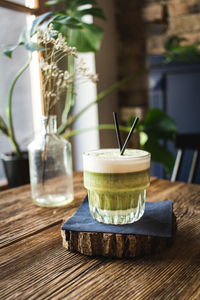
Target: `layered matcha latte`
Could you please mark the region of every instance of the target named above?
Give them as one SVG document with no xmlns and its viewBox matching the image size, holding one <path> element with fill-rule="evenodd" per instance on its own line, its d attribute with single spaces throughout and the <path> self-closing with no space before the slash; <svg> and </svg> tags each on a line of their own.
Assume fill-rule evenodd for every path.
<svg viewBox="0 0 200 300">
<path fill-rule="evenodd" d="M 146 194 L 146 190 L 149 184 L 150 154 L 145 151 L 134 149 L 126 149 L 125 153 L 121 156 L 119 149 L 103 149 L 83 153 L 84 184 L 88 191 L 88 196 L 90 212 L 91 214 L 97 221 L 109 224 L 123 224 L 132 223 L 141 218 L 144 212 Z"/>
</svg>

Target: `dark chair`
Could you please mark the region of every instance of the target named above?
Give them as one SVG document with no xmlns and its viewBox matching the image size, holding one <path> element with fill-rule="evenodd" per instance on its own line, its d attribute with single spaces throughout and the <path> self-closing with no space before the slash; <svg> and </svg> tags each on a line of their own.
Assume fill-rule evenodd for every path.
<svg viewBox="0 0 200 300">
<path fill-rule="evenodd" d="M 200 149 L 200 133 L 195 133 L 197 134 L 177 134 L 175 140 L 175 146 L 178 150 L 175 162 L 174 168 L 172 173 L 171 180 L 173 182 L 177 180 L 178 180 L 178 176 L 183 157 L 185 150 L 189 149 L 194 150 L 193 153 L 192 161 L 190 169 L 188 173 L 189 173 L 187 183 L 192 183 L 194 179 L 195 175 L 197 171 L 198 158 Z"/>
</svg>

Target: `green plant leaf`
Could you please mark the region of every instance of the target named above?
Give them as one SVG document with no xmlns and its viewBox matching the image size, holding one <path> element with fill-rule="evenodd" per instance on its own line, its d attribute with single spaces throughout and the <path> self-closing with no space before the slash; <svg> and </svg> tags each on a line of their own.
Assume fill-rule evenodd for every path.
<svg viewBox="0 0 200 300">
<path fill-rule="evenodd" d="M 165 50 L 164 54 L 166 58 L 165 63 L 176 62 L 200 62 L 200 57 L 199 42 L 196 42 L 192 44 L 188 45 L 184 45 L 180 44 L 184 41 L 188 41 L 184 38 L 182 38 L 175 35 L 171 35 L 166 41 L 164 45 Z"/>
<path fill-rule="evenodd" d="M 174 136 L 177 131 L 176 123 L 163 111 L 157 108 L 156 108 L 149 110 L 149 111 L 144 122 L 141 122 L 142 128 L 142 130 L 148 134 L 152 134 L 158 138 L 156 139 L 166 139 L 173 140 Z"/>
<path fill-rule="evenodd" d="M 32 22 L 32 26 L 30 30 L 30 35 L 31 37 L 36 33 L 38 25 L 40 25 L 46 18 L 50 17 L 53 13 L 54 12 L 48 12 L 46 13 L 45 13 L 41 15 L 34 19 L 33 24 Z"/>
<path fill-rule="evenodd" d="M 91 52 L 89 51 L 95 52 L 99 50 L 103 34 L 103 30 L 99 27 L 94 24 L 90 24 L 82 22 L 81 19 L 77 19 L 73 17 L 68 16 L 66 17 L 65 18 L 63 14 L 59 14 L 58 18 L 54 20 L 54 29 L 58 30 L 60 32 L 65 36 L 66 36 L 68 44 L 72 46 L 76 47 L 79 52 Z"/>
<path fill-rule="evenodd" d="M 52 22 L 58 18 L 58 16 L 54 15 L 53 16 L 49 18 L 45 21 L 44 20 L 40 26 L 41 30 L 43 30 L 43 31 L 47 29 L 50 23 L 54 23 Z"/>
<path fill-rule="evenodd" d="M 79 29 L 82 28 L 82 23 L 77 19 L 70 16 L 65 17 L 65 16 L 62 17 L 61 15 L 58 19 L 57 17 L 57 20 L 55 20 L 54 24 L 66 25 L 70 28 L 75 28 Z"/>
<path fill-rule="evenodd" d="M 44 50 L 46 49 L 41 46 L 31 41 L 24 43 L 25 48 L 29 51 L 33 52 L 34 51 L 46 51 Z"/>
<path fill-rule="evenodd" d="M 136 129 L 139 133 L 140 137 L 140 144 L 142 149 L 150 152 L 152 157 L 152 161 L 160 163 L 164 166 L 166 174 L 168 175 L 172 168 L 174 164 L 174 157 L 172 153 L 161 144 L 162 141 L 169 140 L 173 140 L 174 136 L 177 131 L 176 123 L 163 111 L 157 108 L 154 108 L 149 110 L 144 121 L 139 121 L 137 125 Z M 132 117 L 129 122 L 130 127 L 136 117 Z"/>
<path fill-rule="evenodd" d="M 63 0 L 49 0 L 51 1 L 46 1 L 45 4 L 47 6 L 55 5 L 63 2 Z"/>
<path fill-rule="evenodd" d="M 61 11 L 54 11 L 54 15 L 57 17 L 53 20 L 54 28 L 60 32 L 65 36 L 67 41 L 70 46 L 76 47 L 79 52 L 95 52 L 99 50 L 103 34 L 103 30 L 98 26 L 94 24 L 89 24 L 82 21 L 82 17 L 86 15 L 94 16 L 105 19 L 104 13 L 103 13 L 102 9 L 98 7 L 96 1 L 92 0 L 64 0 L 62 1 L 66 8 Z M 81 6 L 85 5 L 89 5 L 93 6 L 90 8 L 85 8 Z M 37 24 L 42 24 L 42 20 L 38 20 Z"/>
<path fill-rule="evenodd" d="M 8 95 L 7 114 L 9 132 L 9 136 L 11 143 L 13 146 L 15 154 L 20 157 L 21 156 L 21 152 L 19 144 L 16 139 L 15 134 L 15 132 L 13 124 L 12 107 L 13 93 L 15 86 L 17 82 L 21 76 L 27 69 L 30 65 L 31 59 L 32 59 L 31 55 L 30 55 L 26 64 L 18 71 L 13 80 L 9 88 Z"/>
<path fill-rule="evenodd" d="M 65 25 L 59 24 L 61 23 L 55 22 L 57 23 L 53 23 L 53 29 L 59 31 L 62 35 L 67 36 L 68 36 L 69 31 L 69 27 Z"/>
<path fill-rule="evenodd" d="M 140 145 L 142 146 L 147 142 L 148 138 L 148 136 L 145 132 L 141 131 L 139 135 L 140 137 Z"/>
<path fill-rule="evenodd" d="M 78 18 L 82 19 L 82 17 L 86 15 L 90 15 L 96 17 L 103 18 L 101 19 L 106 20 L 106 18 L 102 10 L 103 9 L 97 8 L 99 7 L 95 7 L 93 8 L 83 9 L 78 11 L 76 15 Z"/>
<path fill-rule="evenodd" d="M 63 134 L 62 137 L 66 138 L 67 139 L 71 138 L 71 137 L 76 135 L 82 133 L 94 130 L 115 130 L 115 125 L 113 124 L 99 124 L 99 125 L 91 127 L 79 129 L 68 131 L 68 132 Z M 119 129 L 127 133 L 130 131 L 130 127 L 124 126 L 119 126 Z"/>
<path fill-rule="evenodd" d="M 103 35 L 103 30 L 99 27 L 94 24 L 89 24 L 83 23 L 83 28 L 80 30 L 74 29 L 69 31 L 69 35 L 68 42 L 70 46 L 72 46 L 76 47 L 79 52 L 88 52 L 92 51 L 93 52 L 97 52 L 99 49 L 101 44 L 101 40 Z"/>
<path fill-rule="evenodd" d="M 22 32 L 19 38 L 19 42 L 18 40 L 19 45 L 24 45 L 24 46 L 27 50 L 32 52 L 35 51 L 43 51 L 44 49 L 43 47 L 36 43 L 31 40 L 31 38 L 30 31 L 25 28 Z"/>
<path fill-rule="evenodd" d="M 96 99 L 95 99 L 88 104 L 84 107 L 71 118 L 71 120 L 66 120 L 66 122 L 62 123 L 58 129 L 58 134 L 63 134 L 65 131 L 66 130 L 71 128 L 72 126 L 77 120 L 82 115 L 91 107 L 95 104 L 99 103 L 100 101 L 113 92 L 117 90 L 121 86 L 129 81 L 138 75 L 138 73 L 136 73 L 136 74 L 127 76 L 116 82 L 103 91 L 98 94 Z M 129 129 L 130 131 L 130 126 Z"/>
<path fill-rule="evenodd" d="M 85 5 L 89 5 L 96 6 L 97 4 L 98 3 L 94 0 L 63 0 L 63 2 L 65 2 L 67 10 L 70 10 L 74 12 L 79 9 L 81 8 L 81 6 Z"/>
<path fill-rule="evenodd" d="M 26 27 L 21 33 L 18 40 L 17 44 L 8 45 L 4 47 L 2 51 L 3 53 L 4 54 L 10 58 L 12 58 L 12 55 L 15 50 L 18 46 L 24 45 L 27 50 L 32 52 L 35 51 L 39 50 L 42 51 L 44 50 L 44 48 L 36 43 L 34 43 L 31 39 L 30 32 Z"/>
<path fill-rule="evenodd" d="M 8 128 L 5 122 L 1 116 L 0 117 L 0 129 L 5 135 L 9 136 L 9 133 Z"/>
<path fill-rule="evenodd" d="M 169 51 L 168 50 L 172 51 L 170 50 L 173 48 L 179 46 L 182 41 L 186 41 L 186 39 L 184 38 L 178 37 L 177 35 L 173 35 L 169 37 L 168 38 L 165 42 L 164 45 L 165 50 Z"/>
<path fill-rule="evenodd" d="M 163 146 L 159 144 L 158 140 L 152 135 L 150 135 L 149 134 L 148 139 L 145 144 L 141 146 L 142 149 L 151 153 L 151 157 L 152 161 L 157 162 L 163 164 L 167 176 L 169 175 L 174 165 L 174 161 L 175 161 L 173 154 Z"/>
<path fill-rule="evenodd" d="M 171 53 L 169 53 L 170 57 L 175 61 L 176 61 L 194 62 L 200 59 L 200 52 L 196 45 L 195 44 L 193 45 L 182 46 L 180 45 L 171 49 Z"/>
<path fill-rule="evenodd" d="M 3 54 L 10 58 L 12 58 L 13 51 L 18 47 L 18 44 L 11 44 L 13 45 L 9 45 L 5 46 L 2 52 L 3 52 Z"/>
</svg>

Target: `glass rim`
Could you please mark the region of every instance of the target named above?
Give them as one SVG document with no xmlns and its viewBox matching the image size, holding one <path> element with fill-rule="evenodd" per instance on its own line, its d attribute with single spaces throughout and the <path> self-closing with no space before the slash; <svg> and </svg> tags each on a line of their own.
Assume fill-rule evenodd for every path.
<svg viewBox="0 0 200 300">
<path fill-rule="evenodd" d="M 102 160 L 117 160 L 121 161 L 128 160 L 141 160 L 152 157 L 151 156 L 151 155 L 152 154 L 147 151 L 140 149 L 136 149 L 128 148 L 125 150 L 129 150 L 133 151 L 135 150 L 145 153 L 142 155 L 137 156 L 133 155 L 129 155 L 125 156 L 126 155 L 112 156 L 114 157 L 107 156 L 109 157 L 102 156 L 90 155 L 93 153 L 101 153 L 114 151 L 117 152 L 118 150 L 120 155 L 120 150 L 117 148 L 101 148 L 103 149 L 99 149 L 91 150 L 83 152 L 83 156 L 88 158 Z"/>
</svg>

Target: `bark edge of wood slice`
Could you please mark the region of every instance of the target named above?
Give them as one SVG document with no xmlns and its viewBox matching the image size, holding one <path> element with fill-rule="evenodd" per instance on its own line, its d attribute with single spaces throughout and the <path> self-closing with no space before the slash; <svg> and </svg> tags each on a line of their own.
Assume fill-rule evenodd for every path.
<svg viewBox="0 0 200 300">
<path fill-rule="evenodd" d="M 153 254 L 158 253 L 172 246 L 175 234 L 177 227 L 176 217 L 173 212 L 172 219 L 172 235 L 170 238 L 164 237 L 146 236 L 142 235 L 128 234 L 117 234 L 113 233 L 93 232 L 86 232 L 65 230 L 61 230 L 61 233 L 63 241 L 63 247 L 72 252 L 78 252 L 84 255 L 91 256 L 95 256 L 114 257 L 118 258 L 129 257 L 134 257 Z"/>
</svg>

